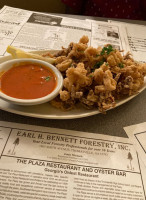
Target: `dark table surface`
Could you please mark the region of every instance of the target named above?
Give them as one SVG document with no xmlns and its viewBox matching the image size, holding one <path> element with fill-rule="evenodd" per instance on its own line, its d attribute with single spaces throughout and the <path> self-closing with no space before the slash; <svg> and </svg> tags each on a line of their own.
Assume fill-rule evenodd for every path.
<svg viewBox="0 0 146 200">
<path fill-rule="evenodd" d="M 92 116 L 84 118 L 79 119 L 59 120 L 49 119 L 45 119 L 33 118 L 19 115 L 10 113 L 2 110 L 0 110 L 0 120 L 3 121 L 13 122 L 27 124 L 43 126 L 50 127 L 65 129 L 80 131 L 90 132 L 110 135 L 122 137 L 127 137 L 126 133 L 124 132 L 123 127 L 135 124 L 141 123 L 145 121 L 146 121 L 146 90 L 144 90 L 144 91 L 134 98 L 128 102 L 107 112 L 106 114 L 99 114 Z M 146 21 L 141 21 L 119 20 L 121 21 L 133 23 L 146 25 Z M 85 19 L 86 17 L 82 16 L 68 15 L 65 16 L 70 17 L 81 19 Z M 90 19 L 105 21 L 108 19 L 102 18 L 88 17 Z"/>
</svg>

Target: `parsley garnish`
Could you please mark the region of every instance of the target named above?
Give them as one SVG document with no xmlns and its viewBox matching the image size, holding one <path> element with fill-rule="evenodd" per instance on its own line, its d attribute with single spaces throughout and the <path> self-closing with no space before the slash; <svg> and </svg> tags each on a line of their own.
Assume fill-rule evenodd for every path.
<svg viewBox="0 0 146 200">
<path fill-rule="evenodd" d="M 124 67 L 123 63 L 119 63 L 118 65 L 120 68 L 124 68 Z"/>
<path fill-rule="evenodd" d="M 97 55 L 95 57 L 101 56 L 99 54 L 95 54 Z"/>
<path fill-rule="evenodd" d="M 92 73 L 88 75 L 90 76 L 88 77 L 91 77 L 92 79 L 93 75 Z"/>
<path fill-rule="evenodd" d="M 94 71 L 96 69 L 100 68 L 100 67 L 105 61 L 105 59 L 102 60 L 98 62 L 93 66 L 92 71 Z"/>
<path fill-rule="evenodd" d="M 103 47 L 102 51 L 101 51 L 100 55 L 104 55 L 106 52 L 107 55 L 111 54 L 109 53 L 113 51 L 113 49 L 112 45 L 108 45 L 107 47 Z"/>
<path fill-rule="evenodd" d="M 49 81 L 51 77 L 49 76 L 48 76 L 44 78 L 46 81 Z"/>
</svg>

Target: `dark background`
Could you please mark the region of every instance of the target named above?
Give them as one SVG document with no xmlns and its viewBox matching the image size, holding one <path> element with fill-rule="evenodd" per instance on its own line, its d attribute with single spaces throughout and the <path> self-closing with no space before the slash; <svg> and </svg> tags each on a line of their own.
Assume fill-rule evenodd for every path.
<svg viewBox="0 0 146 200">
<path fill-rule="evenodd" d="M 66 8 L 64 4 L 60 2 L 62 1 L 60 0 L 0 0 L 0 8 L 1 8 L 5 5 L 18 8 L 34 11 L 45 12 L 60 13 L 64 13 L 66 12 Z"/>
</svg>

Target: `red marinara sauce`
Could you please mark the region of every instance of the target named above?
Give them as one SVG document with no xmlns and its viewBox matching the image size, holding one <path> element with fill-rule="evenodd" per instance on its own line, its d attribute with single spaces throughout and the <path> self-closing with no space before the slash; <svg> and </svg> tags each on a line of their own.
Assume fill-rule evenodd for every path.
<svg viewBox="0 0 146 200">
<path fill-rule="evenodd" d="M 34 99 L 43 97 L 51 93 L 55 88 L 57 84 L 56 76 L 52 70 L 42 65 L 35 64 L 31 63 L 25 63 L 17 66 L 14 66 L 7 71 L 1 76 L 0 81 L 0 88 L 3 93 L 9 96 L 20 99 Z"/>
</svg>

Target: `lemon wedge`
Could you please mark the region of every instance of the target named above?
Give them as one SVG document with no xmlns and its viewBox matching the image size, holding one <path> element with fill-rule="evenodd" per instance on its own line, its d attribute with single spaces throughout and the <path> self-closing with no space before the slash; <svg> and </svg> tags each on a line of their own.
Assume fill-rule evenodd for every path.
<svg viewBox="0 0 146 200">
<path fill-rule="evenodd" d="M 46 57 L 41 56 L 41 55 L 28 52 L 26 52 L 18 48 L 12 46 L 8 46 L 7 48 L 7 52 L 11 54 L 13 58 L 31 58 L 45 61 L 51 64 L 54 64 L 55 63 L 55 59 L 54 58 Z"/>
</svg>

